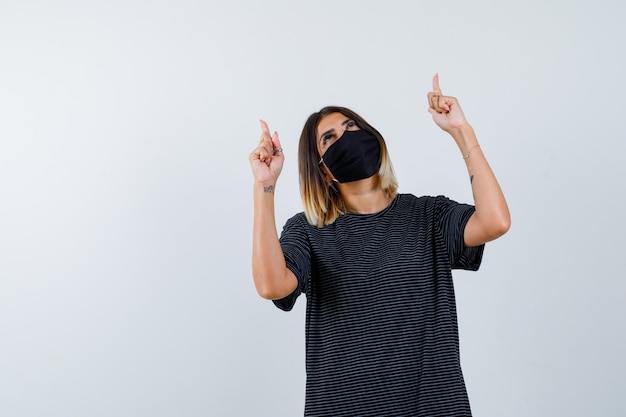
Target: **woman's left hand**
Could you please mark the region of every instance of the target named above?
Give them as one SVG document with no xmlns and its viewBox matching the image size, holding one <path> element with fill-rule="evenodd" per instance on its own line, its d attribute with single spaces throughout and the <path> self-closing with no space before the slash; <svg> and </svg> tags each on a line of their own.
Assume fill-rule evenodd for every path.
<svg viewBox="0 0 626 417">
<path fill-rule="evenodd" d="M 428 111 L 432 116 L 434 121 L 440 128 L 449 133 L 453 133 L 454 130 L 460 129 L 469 125 L 456 98 L 443 95 L 439 86 L 439 78 L 437 73 L 433 78 L 433 91 L 427 94 L 429 105 Z"/>
</svg>

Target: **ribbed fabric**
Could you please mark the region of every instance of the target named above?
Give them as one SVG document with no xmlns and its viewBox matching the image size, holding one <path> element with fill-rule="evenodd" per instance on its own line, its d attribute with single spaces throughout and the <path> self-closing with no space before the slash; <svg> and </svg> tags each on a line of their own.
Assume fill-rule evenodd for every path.
<svg viewBox="0 0 626 417">
<path fill-rule="evenodd" d="M 377 416 L 428 417 L 472 416 L 460 365 L 458 328 L 451 268 L 478 270 L 484 247 L 464 248 L 462 231 L 475 208 L 440 197 L 423 197 L 401 194 L 382 212 L 370 215 L 344 214 L 332 224 L 319 229 L 308 224 L 302 212 L 288 220 L 280 238 L 288 268 L 298 277 L 299 287 L 292 295 L 273 302 L 283 310 L 291 310 L 298 296 L 303 292 L 307 297 L 306 336 L 306 369 L 307 375 L 305 417 Z"/>
</svg>

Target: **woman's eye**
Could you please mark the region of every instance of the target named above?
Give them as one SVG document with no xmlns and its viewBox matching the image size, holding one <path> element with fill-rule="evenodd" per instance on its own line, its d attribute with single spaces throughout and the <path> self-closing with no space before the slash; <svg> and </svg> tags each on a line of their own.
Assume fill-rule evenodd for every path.
<svg viewBox="0 0 626 417">
<path fill-rule="evenodd" d="M 322 138 L 322 144 L 324 144 L 325 145 L 331 138 L 332 140 L 332 135 L 327 135 Z"/>
<path fill-rule="evenodd" d="M 351 128 L 356 126 L 356 123 L 353 121 L 349 121 L 347 124 L 347 128 Z"/>
</svg>

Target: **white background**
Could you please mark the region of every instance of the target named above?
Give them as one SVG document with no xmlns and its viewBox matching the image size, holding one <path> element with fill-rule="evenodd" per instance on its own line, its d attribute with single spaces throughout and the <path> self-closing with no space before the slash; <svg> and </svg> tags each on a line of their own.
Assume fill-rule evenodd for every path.
<svg viewBox="0 0 626 417">
<path fill-rule="evenodd" d="M 0 415 L 10 417 L 61 416 L 301 416 L 304 402 L 304 297 L 292 313 L 283 313 L 255 293 L 250 270 L 252 179 L 247 156 L 259 140 L 259 117 L 279 131 L 287 160 L 276 193 L 278 226 L 301 209 L 297 180 L 297 141 L 306 117 L 326 104 L 350 106 L 381 131 L 387 141 L 402 191 L 422 195 L 444 194 L 458 201 L 472 202 L 464 163 L 452 140 L 435 126 L 425 108 L 432 75 L 439 71 L 443 92 L 458 97 L 507 196 L 514 222 L 508 235 L 488 245 L 479 273 L 455 272 L 464 373 L 475 416 L 625 416 L 625 254 L 624 185 L 626 7 L 622 1 L 494 1 L 278 1 L 66 1 L 0 0 Z"/>
</svg>

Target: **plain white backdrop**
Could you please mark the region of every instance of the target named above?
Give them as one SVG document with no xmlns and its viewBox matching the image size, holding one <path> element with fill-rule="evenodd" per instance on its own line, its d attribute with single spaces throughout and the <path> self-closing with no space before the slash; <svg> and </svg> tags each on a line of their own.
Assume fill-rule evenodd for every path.
<svg viewBox="0 0 626 417">
<path fill-rule="evenodd" d="M 255 293 L 250 270 L 252 203 L 252 177 L 247 158 L 259 139 L 259 117 L 279 132 L 287 160 L 276 191 L 278 226 L 301 209 L 297 179 L 297 141 L 307 115 L 328 104 L 351 107 L 381 131 L 387 141 L 403 193 L 444 195 L 468 203 L 472 196 L 461 155 L 454 144 L 430 119 L 425 98 L 434 73 L 439 72 L 444 93 L 458 97 L 507 196 L 514 222 L 508 235 L 488 245 L 479 273 L 455 272 L 463 368 L 475 416 L 624 416 L 625 365 L 625 154 L 626 126 L 624 122 L 626 7 L 622 1 L 408 1 L 242 1 L 156 0 L 70 1 L 0 0 L 0 415 L 10 417 L 61 416 L 302 416 L 304 400 L 304 296 L 292 313 L 283 313 Z"/>
</svg>

